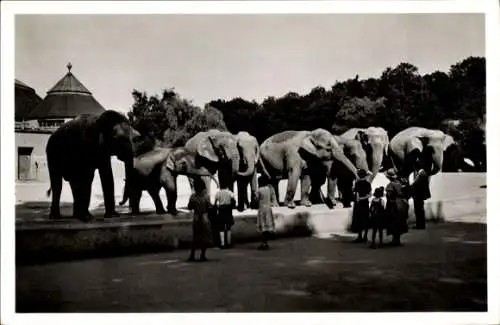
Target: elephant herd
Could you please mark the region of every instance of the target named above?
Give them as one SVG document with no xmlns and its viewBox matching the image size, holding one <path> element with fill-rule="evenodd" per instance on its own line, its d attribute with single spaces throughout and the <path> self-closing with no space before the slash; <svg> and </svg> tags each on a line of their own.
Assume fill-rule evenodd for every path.
<svg viewBox="0 0 500 325">
<path fill-rule="evenodd" d="M 98 117 L 82 116 L 63 125 L 51 135 L 46 150 L 51 186 L 53 192 L 50 218 L 59 218 L 59 203 L 63 178 L 70 183 L 74 201 L 73 216 L 84 221 L 90 220 L 92 216 L 88 210 L 90 199 L 90 192 L 94 171 L 98 168 L 101 178 L 106 210 L 105 217 L 117 216 L 114 199 L 114 187 L 110 158 L 113 154 L 125 163 L 126 180 L 122 204 L 129 200 L 132 213 L 139 213 L 139 203 L 143 191 L 147 191 L 153 199 L 158 214 L 168 213 L 176 214 L 177 187 L 176 182 L 177 175 L 187 175 L 192 186 L 194 178 L 201 177 L 208 186 L 212 178 L 220 188 L 232 188 L 236 181 L 238 190 L 237 208 L 241 211 L 255 206 L 258 186 L 257 173 L 271 180 L 277 199 L 272 206 L 278 206 L 279 198 L 278 184 L 280 180 L 288 179 L 284 204 L 291 209 L 295 207 L 294 198 L 299 179 L 301 197 L 299 205 L 308 206 L 315 203 L 325 203 L 331 208 L 336 205 L 336 189 L 341 193 L 343 206 L 350 206 L 353 197 L 352 185 L 357 176 L 358 168 L 370 171 L 370 182 L 380 172 L 391 167 L 395 168 L 401 176 L 408 177 L 413 170 L 416 159 L 421 159 L 428 172 L 433 175 L 442 170 L 443 160 L 452 159 L 463 160 L 452 137 L 440 131 L 418 127 L 410 127 L 398 133 L 390 141 L 386 131 L 382 127 L 353 128 L 340 135 L 334 135 L 322 128 L 309 131 L 286 131 L 275 134 L 259 145 L 256 138 L 246 132 L 232 133 L 213 129 L 198 133 L 186 142 L 183 147 L 168 148 L 149 141 L 132 128 L 127 119 L 115 111 L 107 111 Z M 167 195 L 167 212 L 163 207 L 159 194 L 163 188 Z M 327 181 L 327 196 L 322 193 L 321 186 Z M 250 200 L 246 193 L 250 184 Z"/>
</svg>

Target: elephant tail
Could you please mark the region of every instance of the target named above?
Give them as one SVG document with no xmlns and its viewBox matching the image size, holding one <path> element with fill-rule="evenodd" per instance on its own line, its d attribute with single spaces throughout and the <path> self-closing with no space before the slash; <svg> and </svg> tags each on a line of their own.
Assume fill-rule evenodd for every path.
<svg viewBox="0 0 500 325">
<path fill-rule="evenodd" d="M 261 156 L 259 154 L 259 164 L 261 168 L 261 170 L 265 176 L 266 178 L 271 179 L 271 177 L 267 169 L 266 168 Z"/>
<path fill-rule="evenodd" d="M 46 196 L 49 197 L 50 197 L 52 189 L 50 187 L 46 192 Z"/>
</svg>

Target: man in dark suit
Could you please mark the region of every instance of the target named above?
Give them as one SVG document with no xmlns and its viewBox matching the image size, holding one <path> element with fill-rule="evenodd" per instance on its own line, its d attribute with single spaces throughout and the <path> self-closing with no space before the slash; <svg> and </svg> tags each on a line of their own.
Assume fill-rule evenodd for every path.
<svg viewBox="0 0 500 325">
<path fill-rule="evenodd" d="M 426 221 L 424 205 L 425 201 L 431 197 L 430 188 L 430 178 L 428 174 L 423 167 L 421 160 L 417 160 L 415 165 L 414 180 L 411 186 L 411 190 L 413 198 L 415 215 L 416 217 L 416 224 L 415 229 L 425 229 L 425 225 Z"/>
</svg>

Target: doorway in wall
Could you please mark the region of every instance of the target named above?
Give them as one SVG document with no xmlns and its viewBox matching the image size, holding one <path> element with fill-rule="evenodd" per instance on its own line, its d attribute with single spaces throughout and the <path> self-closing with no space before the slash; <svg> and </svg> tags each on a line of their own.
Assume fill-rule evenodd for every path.
<svg viewBox="0 0 500 325">
<path fill-rule="evenodd" d="M 27 180 L 31 179 L 31 162 L 33 147 L 18 147 L 18 179 L 21 180 Z"/>
</svg>

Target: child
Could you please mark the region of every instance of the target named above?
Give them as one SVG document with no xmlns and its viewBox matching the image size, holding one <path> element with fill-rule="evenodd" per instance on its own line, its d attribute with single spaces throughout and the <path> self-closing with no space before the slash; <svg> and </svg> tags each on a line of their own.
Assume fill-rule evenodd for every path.
<svg viewBox="0 0 500 325">
<path fill-rule="evenodd" d="M 386 201 L 384 197 L 384 187 L 377 187 L 374 192 L 374 197 L 372 200 L 370 208 L 370 220 L 372 231 L 372 240 L 370 248 L 376 248 L 375 243 L 375 239 L 378 231 L 379 237 L 379 247 L 382 247 L 383 243 L 383 232 L 385 225 L 385 205 Z"/>
<path fill-rule="evenodd" d="M 359 180 L 357 180 L 354 186 L 353 191 L 355 194 L 355 203 L 353 209 L 353 218 L 352 227 L 353 231 L 358 233 L 358 237 L 353 241 L 356 243 L 367 242 L 368 227 L 369 213 L 369 199 L 371 195 L 371 184 L 366 178 L 369 174 L 363 169 L 359 169 L 358 174 Z M 364 236 L 362 235 L 364 230 Z"/>
<path fill-rule="evenodd" d="M 231 228 L 234 224 L 233 209 L 235 206 L 235 198 L 233 192 L 226 186 L 216 193 L 214 205 L 216 206 L 218 211 L 216 221 L 216 225 L 219 232 L 220 240 L 220 248 L 223 249 L 232 247 L 231 236 Z"/>
<path fill-rule="evenodd" d="M 210 244 L 211 237 L 210 228 L 210 223 L 208 219 L 208 213 L 211 207 L 210 199 L 206 191 L 205 184 L 199 177 L 194 180 L 194 187 L 195 193 L 191 195 L 188 205 L 188 210 L 194 210 L 192 229 L 193 231 L 193 235 L 192 246 L 188 261 L 195 261 L 195 250 L 200 248 L 201 252 L 199 261 L 207 261 L 206 254 L 206 249 Z"/>
<path fill-rule="evenodd" d="M 261 250 L 269 250 L 268 240 L 271 234 L 271 233 L 275 231 L 275 225 L 274 218 L 271 206 L 271 202 L 276 201 L 274 190 L 270 184 L 270 181 L 266 177 L 262 176 L 258 180 L 259 188 L 257 194 L 258 207 L 257 226 L 262 235 L 262 242 L 258 249 Z"/>
</svg>

